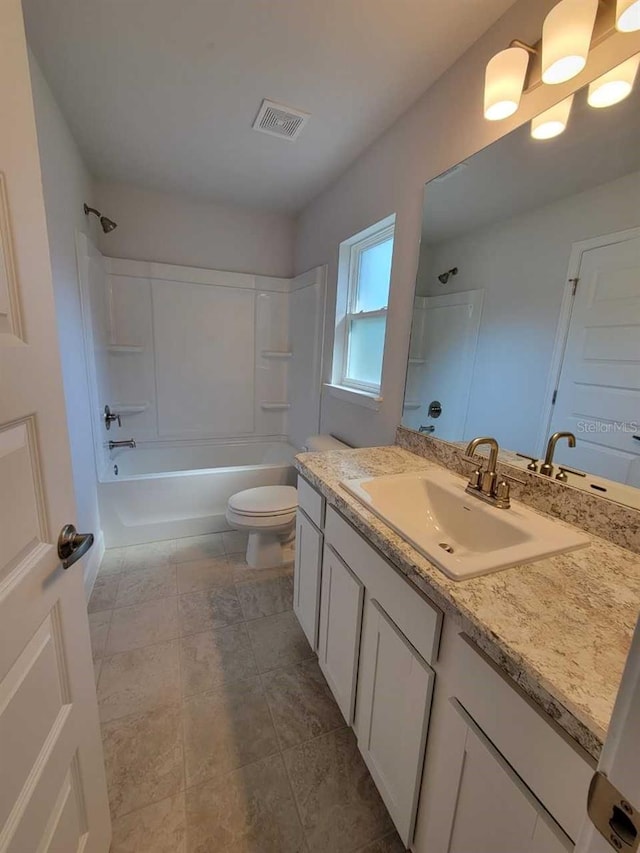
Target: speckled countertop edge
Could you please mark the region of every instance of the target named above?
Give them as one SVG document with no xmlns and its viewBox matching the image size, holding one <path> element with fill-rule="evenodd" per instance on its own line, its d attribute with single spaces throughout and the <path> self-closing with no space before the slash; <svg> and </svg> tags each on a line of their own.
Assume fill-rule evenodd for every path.
<svg viewBox="0 0 640 853">
<path fill-rule="evenodd" d="M 640 604 L 640 556 L 592 535 L 588 548 L 461 582 L 451 580 L 341 487 L 340 480 L 440 467 L 431 461 L 396 446 L 299 454 L 295 464 L 302 475 L 414 585 L 445 612 L 534 702 L 597 761 L 602 748 Z"/>
</svg>

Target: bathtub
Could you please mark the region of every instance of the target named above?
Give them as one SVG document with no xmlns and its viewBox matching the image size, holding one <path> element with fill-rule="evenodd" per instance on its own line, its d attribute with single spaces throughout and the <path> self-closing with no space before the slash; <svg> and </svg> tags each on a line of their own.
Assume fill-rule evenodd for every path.
<svg viewBox="0 0 640 853">
<path fill-rule="evenodd" d="M 239 490 L 266 485 L 294 485 L 296 481 L 293 459 L 297 450 L 285 441 L 245 442 L 244 443 L 171 445 L 139 445 L 136 449 L 121 448 L 112 452 L 109 466 L 100 478 L 98 489 L 101 518 L 106 547 L 114 547 L 229 530 L 225 515 L 228 498 Z"/>
</svg>

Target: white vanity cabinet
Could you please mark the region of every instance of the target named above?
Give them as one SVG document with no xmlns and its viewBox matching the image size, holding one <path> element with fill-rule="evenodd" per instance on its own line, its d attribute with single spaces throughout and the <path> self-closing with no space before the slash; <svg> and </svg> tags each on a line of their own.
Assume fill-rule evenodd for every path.
<svg viewBox="0 0 640 853">
<path fill-rule="evenodd" d="M 582 821 L 594 763 L 461 631 L 454 617 L 444 620 L 441 610 L 410 583 L 310 485 L 300 478 L 294 609 L 305 632 L 317 651 L 321 668 L 346 721 L 354 728 L 360 750 L 404 844 L 414 853 L 565 853 L 571 851 Z"/>
</svg>

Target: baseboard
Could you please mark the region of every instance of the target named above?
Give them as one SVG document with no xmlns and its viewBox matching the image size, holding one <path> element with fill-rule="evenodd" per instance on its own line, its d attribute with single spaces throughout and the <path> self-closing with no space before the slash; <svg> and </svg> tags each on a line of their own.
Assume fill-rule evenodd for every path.
<svg viewBox="0 0 640 853">
<path fill-rule="evenodd" d="M 84 566 L 84 586 L 86 599 L 88 601 L 92 592 L 98 572 L 101 563 L 105 552 L 105 544 L 104 535 L 101 530 L 96 536 L 95 540 Z"/>
</svg>

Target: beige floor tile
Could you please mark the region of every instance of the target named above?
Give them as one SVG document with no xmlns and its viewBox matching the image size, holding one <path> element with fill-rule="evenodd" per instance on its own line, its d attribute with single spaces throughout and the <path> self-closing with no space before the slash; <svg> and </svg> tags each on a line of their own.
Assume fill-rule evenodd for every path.
<svg viewBox="0 0 640 853">
<path fill-rule="evenodd" d="M 246 582 L 237 584 L 237 592 L 245 619 L 254 619 L 284 612 L 293 608 L 293 575 L 287 571 L 281 571 L 280 573 L 265 577 L 258 577 Z"/>
<path fill-rule="evenodd" d="M 113 609 L 116 600 L 120 578 L 120 574 L 100 576 L 97 576 L 88 604 L 88 612 L 91 613 Z"/>
<path fill-rule="evenodd" d="M 175 540 L 175 545 L 174 558 L 177 563 L 181 563 L 193 560 L 202 560 L 224 555 L 225 551 L 222 532 L 197 536 L 184 538 Z"/>
<path fill-rule="evenodd" d="M 207 691 L 218 685 L 257 675 L 257 669 L 250 641 L 244 623 L 240 623 L 228 627 L 191 635 L 181 639 L 181 651 L 180 658 L 182 689 L 183 695 L 188 696 Z"/>
<path fill-rule="evenodd" d="M 395 831 L 383 838 L 366 845 L 358 849 L 357 853 L 406 853 L 406 849 L 400 838 Z"/>
<path fill-rule="evenodd" d="M 98 611 L 88 615 L 93 660 L 101 659 L 103 655 L 107 640 L 112 613 L 112 611 Z"/>
<path fill-rule="evenodd" d="M 280 755 L 274 755 L 198 787 L 188 789 L 186 797 L 188 832 L 188 853 L 201 853 L 219 851 L 227 853 L 301 853 L 305 850 L 301 826 Z"/>
<path fill-rule="evenodd" d="M 293 612 L 288 612 L 254 620 L 247 623 L 247 628 L 252 644 L 258 667 L 261 672 L 297 663 L 313 657 L 313 653 L 299 624 Z"/>
<path fill-rule="evenodd" d="M 117 574 L 121 572 L 123 568 L 125 549 L 123 548 L 112 548 L 106 550 L 100 565 L 99 574 L 103 576 L 111 574 Z"/>
<path fill-rule="evenodd" d="M 256 677 L 226 684 L 208 693 L 199 694 L 185 700 L 183 706 L 186 769 L 187 787 L 196 785 L 263 758 L 278 751 L 278 744 L 260 679 Z"/>
<path fill-rule="evenodd" d="M 256 569 L 249 567 L 246 561 L 244 553 L 233 554 L 226 556 L 233 571 L 234 582 L 240 583 L 263 580 L 267 578 L 279 577 L 286 574 L 293 575 L 294 567 L 293 563 L 288 563 L 278 567 L 266 569 Z"/>
<path fill-rule="evenodd" d="M 263 674 L 263 685 L 281 747 L 288 748 L 345 725 L 345 721 L 315 660 L 310 660 L 294 666 L 276 670 Z"/>
<path fill-rule="evenodd" d="M 307 742 L 282 753 L 299 809 L 310 853 L 349 853 L 393 831 L 393 825 L 359 752 L 354 734 L 350 729 L 344 728 Z"/>
<path fill-rule="evenodd" d="M 104 659 L 98 689 L 98 696 L 100 719 L 104 722 L 135 713 L 141 713 L 163 705 L 175 704 L 180 698 L 179 646 L 177 640 L 171 641 L 128 651 Z"/>
<path fill-rule="evenodd" d="M 141 604 L 114 610 L 105 651 L 105 655 L 110 655 L 136 648 L 154 644 L 176 638 L 179 634 L 179 629 L 176 596 L 145 602 Z"/>
<path fill-rule="evenodd" d="M 115 820 L 112 827 L 113 833 L 110 853 L 186 853 L 186 828 L 184 794 L 180 794 L 154 803 Z"/>
<path fill-rule="evenodd" d="M 173 707 L 164 707 L 142 714 L 136 714 L 103 724 L 102 734 L 110 804 L 112 817 L 116 818 L 157 801 L 177 795 L 184 787 L 182 732 L 180 709 L 177 705 Z"/>
<path fill-rule="evenodd" d="M 227 588 L 216 588 L 182 595 L 178 597 L 178 603 L 181 634 L 186 635 L 223 627 L 242 621 L 243 615 L 234 586 Z"/>
<path fill-rule="evenodd" d="M 224 555 L 206 559 L 196 560 L 178 564 L 177 569 L 177 581 L 179 593 L 188 593 L 215 587 L 230 586 L 234 583 L 232 569 Z"/>
<path fill-rule="evenodd" d="M 225 550 L 227 554 L 234 554 L 244 552 L 246 552 L 248 540 L 248 532 L 240 531 L 232 530 L 223 533 L 223 541 Z"/>
<path fill-rule="evenodd" d="M 121 576 L 116 601 L 116 607 L 131 606 L 149 600 L 175 595 L 177 591 L 175 565 L 163 565 L 125 573 Z"/>
<path fill-rule="evenodd" d="M 130 546 L 124 549 L 123 571 L 128 571 L 169 564 L 174 562 L 175 550 L 175 540 L 165 540 L 162 541 Z"/>
</svg>

